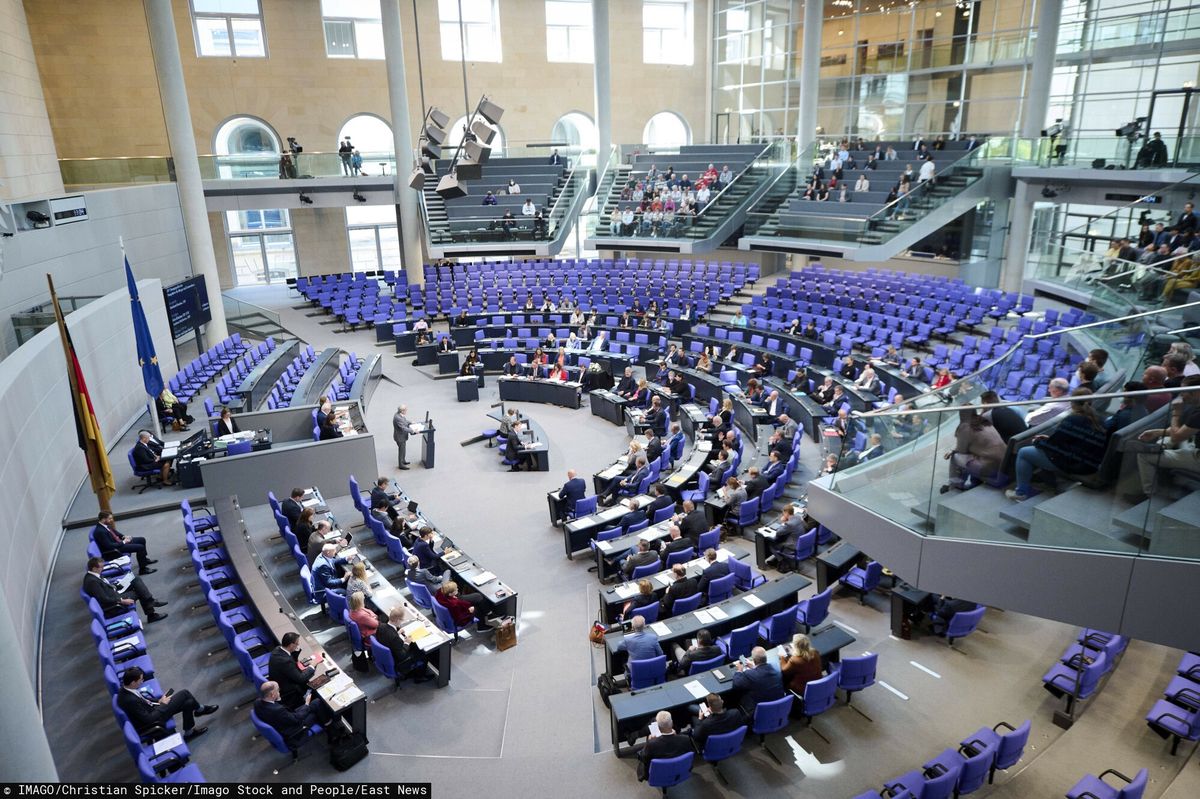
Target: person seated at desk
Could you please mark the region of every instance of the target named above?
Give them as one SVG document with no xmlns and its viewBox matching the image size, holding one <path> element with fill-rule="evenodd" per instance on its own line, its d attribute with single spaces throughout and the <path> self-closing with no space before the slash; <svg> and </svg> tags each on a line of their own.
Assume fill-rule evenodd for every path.
<svg viewBox="0 0 1200 799">
<path fill-rule="evenodd" d="M 802 334 L 802 321 L 797 317 L 786 329 L 786 333 L 791 336 L 797 336 Z"/>
<path fill-rule="evenodd" d="M 826 376 L 821 384 L 812 392 L 811 396 L 818 404 L 828 407 L 832 402 L 836 392 L 840 390 L 840 386 L 835 385 L 834 381 L 832 376 Z"/>
<path fill-rule="evenodd" d="M 568 376 L 567 372 L 557 361 L 551 368 L 547 379 L 554 381 L 565 382 L 568 380 Z"/>
<path fill-rule="evenodd" d="M 592 339 L 587 349 L 587 353 L 598 353 L 603 351 L 607 345 L 607 332 L 600 329 Z"/>
<path fill-rule="evenodd" d="M 385 476 L 380 476 L 376 481 L 370 492 L 370 500 L 372 508 L 379 508 L 381 503 L 390 519 L 394 520 L 398 518 L 399 514 L 392 505 L 394 495 L 388 492 L 387 488 L 391 481 Z"/>
<path fill-rule="evenodd" d="M 140 471 L 148 471 L 155 468 L 159 468 L 163 485 L 170 486 L 175 485 L 169 478 L 171 462 L 162 460 L 161 455 L 162 447 L 154 444 L 151 434 L 145 430 L 138 435 L 138 440 L 132 451 L 134 463 Z"/>
<path fill-rule="evenodd" d="M 777 531 L 774 543 L 771 548 L 773 554 L 767 557 L 767 562 L 773 562 L 782 559 L 790 559 L 794 557 L 797 538 L 807 532 L 808 528 L 803 518 L 795 514 L 794 505 L 788 504 L 783 507 L 779 518 L 773 526 Z"/>
<path fill-rule="evenodd" d="M 699 548 L 699 536 L 710 528 L 703 508 L 697 508 L 693 500 L 687 499 L 682 502 L 682 512 L 673 516 L 673 521 L 679 525 L 682 534 L 694 547 Z"/>
<path fill-rule="evenodd" d="M 477 609 L 484 600 L 483 595 L 476 593 L 472 593 L 460 595 L 457 583 L 452 580 L 446 580 L 434 595 L 434 599 L 449 611 L 456 625 L 461 628 L 465 628 L 475 620 Z M 482 633 L 492 632 L 507 621 L 505 617 L 484 615 L 478 619 L 475 630 Z"/>
<path fill-rule="evenodd" d="M 560 506 L 566 514 L 573 514 L 576 502 L 584 498 L 586 494 L 586 480 L 577 476 L 575 469 L 568 469 L 567 474 L 567 480 L 560 489 L 558 493 L 558 498 L 562 504 Z"/>
<path fill-rule="evenodd" d="M 452 325 L 458 327 L 467 327 L 471 325 L 471 322 L 466 310 L 460 310 L 459 314 L 454 319 Z"/>
<path fill-rule="evenodd" d="M 420 559 L 415 555 L 410 555 L 406 565 L 405 580 L 409 583 L 417 583 L 426 587 L 431 594 L 437 591 L 445 581 L 449 579 L 451 573 L 448 568 L 440 575 L 435 574 L 432 570 L 421 566 Z"/>
<path fill-rule="evenodd" d="M 823 666 L 820 654 L 812 645 L 808 636 L 804 634 L 795 634 L 790 645 L 780 655 L 781 678 L 785 688 L 802 697 L 806 686 L 809 682 L 819 679 L 823 676 Z M 792 704 L 794 718 L 803 716 L 803 701 Z"/>
<path fill-rule="evenodd" d="M 687 397 L 689 394 L 689 386 L 682 376 L 673 370 L 669 372 L 666 387 L 672 394 L 678 397 Z"/>
<path fill-rule="evenodd" d="M 315 666 L 322 662 L 322 656 L 319 652 L 313 656 L 311 665 L 307 666 L 299 660 L 300 646 L 300 635 L 295 632 L 287 632 L 283 636 L 278 647 L 271 651 L 268 662 L 268 678 L 279 686 L 282 704 L 289 709 L 294 710 L 305 704 L 309 688 L 308 684 L 315 674 Z"/>
<path fill-rule="evenodd" d="M 91 537 L 105 560 L 113 560 L 127 554 L 136 557 L 140 574 L 144 576 L 156 572 L 151 566 L 158 561 L 149 557 L 145 538 L 126 536 L 117 531 L 113 514 L 108 511 L 100 511 L 97 517 L 97 522 L 91 533 Z"/>
<path fill-rule="evenodd" d="M 452 338 L 446 335 L 443 335 L 438 338 L 437 352 L 441 353 L 456 352 L 456 346 Z"/>
<path fill-rule="evenodd" d="M 615 392 L 619 396 L 627 399 L 631 399 L 636 395 L 638 388 L 638 384 L 633 375 L 633 368 L 627 366 L 624 370 L 622 377 L 615 388 Z"/>
<path fill-rule="evenodd" d="M 90 597 L 95 599 L 107 617 L 124 612 L 135 603 L 134 599 L 124 597 L 117 587 L 101 576 L 105 562 L 103 558 L 93 557 L 88 559 L 81 589 Z M 140 577 L 134 577 L 126 589 L 135 595 L 149 624 L 167 618 L 168 614 L 157 612 L 156 608 L 166 606 L 167 602 L 157 601 Z"/>
<path fill-rule="evenodd" d="M 420 528 L 418 540 L 414 542 L 412 552 L 418 559 L 420 566 L 425 569 L 432 569 L 438 562 L 439 555 L 434 549 L 434 530 L 428 526 Z"/>
<path fill-rule="evenodd" d="M 651 397 L 650 404 L 643 418 L 642 422 L 654 432 L 659 435 L 665 434 L 667 429 L 668 416 L 665 410 L 662 406 L 662 398 L 656 394 Z"/>
<path fill-rule="evenodd" d="M 793 439 L 798 431 L 798 424 L 792 419 L 788 413 L 784 412 L 777 417 L 775 426 L 780 433 L 782 437 L 790 441 Z"/>
<path fill-rule="evenodd" d="M 583 343 L 573 330 L 568 336 L 563 347 L 569 352 L 580 352 L 583 348 Z"/>
<path fill-rule="evenodd" d="M 741 707 L 748 717 L 753 717 L 754 710 L 760 702 L 767 702 L 780 699 L 785 695 L 781 674 L 778 667 L 768 662 L 766 649 L 756 645 L 751 652 L 751 666 L 746 666 L 741 660 L 734 664 L 736 671 L 733 677 L 733 688 L 743 692 Z"/>
<path fill-rule="evenodd" d="M 900 368 L 902 364 L 902 358 L 894 345 L 888 345 L 884 354 L 878 361 L 880 364 L 894 368 Z"/>
<path fill-rule="evenodd" d="M 724 355 L 722 359 L 727 363 L 736 364 L 740 359 L 741 354 L 735 343 L 731 343 L 729 348 Z"/>
<path fill-rule="evenodd" d="M 631 404 L 635 407 L 643 408 L 647 407 L 651 400 L 652 394 L 646 379 L 642 377 L 637 384 L 637 390 L 631 398 Z"/>
<path fill-rule="evenodd" d="M 312 693 L 307 696 L 303 705 L 295 709 L 287 708 L 280 700 L 280 688 L 279 683 L 269 680 L 260 685 L 260 697 L 254 702 L 254 711 L 259 720 L 273 728 L 283 738 L 286 745 L 292 749 L 297 749 L 307 739 L 309 729 L 319 723 L 318 714 L 319 703 L 314 703 Z"/>
<path fill-rule="evenodd" d="M 719 560 L 717 550 L 711 547 L 704 551 L 704 557 L 706 564 L 699 578 L 696 589 L 707 596 L 710 583 L 714 580 L 727 576 L 731 571 L 727 561 Z"/>
<path fill-rule="evenodd" d="M 665 565 L 667 560 L 671 554 L 694 547 L 690 539 L 683 537 L 681 528 L 677 525 L 673 523 L 668 528 L 668 538 L 666 542 L 662 544 L 659 555 L 661 562 Z"/>
<path fill-rule="evenodd" d="M 842 385 L 834 385 L 832 396 L 829 401 L 823 405 L 824 410 L 830 414 L 841 408 L 846 399 Z"/>
<path fill-rule="evenodd" d="M 726 396 L 722 402 L 721 407 L 718 413 L 722 420 L 722 427 L 727 429 L 732 428 L 734 412 L 734 407 L 732 398 Z"/>
<path fill-rule="evenodd" d="M 747 492 L 740 480 L 735 476 L 731 476 L 726 479 L 726 484 L 717 492 L 726 505 L 726 518 L 736 518 L 740 505 L 748 499 Z"/>
<path fill-rule="evenodd" d="M 187 411 L 187 405 L 179 400 L 171 391 L 169 387 L 165 387 L 155 399 L 156 407 L 160 420 L 171 415 L 175 420 L 173 429 L 177 431 L 187 430 L 188 426 L 194 421 L 194 417 L 190 416 Z"/>
<path fill-rule="evenodd" d="M 653 519 L 655 515 L 659 510 L 669 507 L 674 509 L 674 499 L 666 490 L 661 482 L 654 482 L 650 487 L 649 491 L 653 498 L 651 502 L 645 509 L 647 517 Z"/>
<path fill-rule="evenodd" d="M 778 454 L 780 460 L 785 462 L 791 457 L 793 449 L 793 438 L 784 436 L 781 428 L 775 430 L 768 439 L 768 452 L 774 452 Z"/>
<path fill-rule="evenodd" d="M 147 734 L 156 727 L 162 727 L 177 714 L 182 714 L 182 731 L 184 740 L 189 741 L 207 732 L 207 727 L 196 727 L 195 718 L 213 714 L 219 709 L 219 705 L 207 705 L 199 703 L 189 690 L 169 692 L 156 700 L 149 699 L 141 690 L 145 681 L 145 673 L 139 666 L 131 666 L 121 674 L 121 689 L 117 694 L 117 705 L 124 712 L 136 732 L 140 734 Z"/>
<path fill-rule="evenodd" d="M 519 376 L 522 372 L 522 368 L 517 360 L 516 355 L 512 355 L 504 365 L 503 369 L 505 376 Z"/>
<path fill-rule="evenodd" d="M 847 357 L 843 362 L 837 373 L 844 379 L 853 381 L 858 377 L 858 368 L 853 358 Z"/>
<path fill-rule="evenodd" d="M 218 437 L 240 433 L 241 429 L 232 415 L 232 412 L 227 408 L 223 408 L 221 412 L 218 420 L 215 424 L 215 435 Z"/>
<path fill-rule="evenodd" d="M 637 499 L 631 499 L 628 506 L 630 510 L 617 522 L 624 532 L 628 534 L 629 528 L 642 522 L 647 521 L 648 517 L 646 512 L 642 509 Z"/>
<path fill-rule="evenodd" d="M 535 377 L 540 376 L 542 368 L 548 364 L 548 357 L 545 352 L 541 347 L 537 347 L 531 357 L 528 366 L 530 375 Z"/>
<path fill-rule="evenodd" d="M 645 456 L 648 463 L 653 463 L 661 458 L 664 448 L 659 433 L 653 428 L 646 430 L 647 439 L 645 447 Z"/>
<path fill-rule="evenodd" d="M 977 603 L 955 598 L 945 595 L 941 595 L 930 615 L 930 621 L 935 635 L 944 636 L 951 620 L 958 613 L 974 611 L 978 607 Z"/>
<path fill-rule="evenodd" d="M 374 613 L 365 607 L 366 598 L 362 590 L 351 590 L 348 584 L 349 606 L 350 620 L 358 626 L 365 650 L 370 652 L 370 638 L 375 635 L 379 625 L 378 619 Z M 355 568 L 363 568 L 361 563 L 357 563 Z M 350 579 L 353 583 L 354 576 Z M 365 568 L 363 572 L 365 578 Z"/>
<path fill-rule="evenodd" d="M 405 606 L 396 604 L 388 613 L 387 622 L 379 625 L 375 634 L 375 640 L 389 649 L 392 654 L 396 674 L 400 678 L 412 678 L 414 683 L 425 682 L 432 678 L 429 672 L 427 661 L 416 643 L 407 640 L 400 632 L 403 627 L 412 620 Z"/>
<path fill-rule="evenodd" d="M 658 657 L 664 654 L 656 634 L 651 630 L 647 629 L 645 619 L 639 615 L 634 615 L 629 632 L 625 634 L 616 650 L 628 653 L 628 660 L 641 660 Z"/>
<path fill-rule="evenodd" d="M 727 447 L 723 446 L 718 452 L 716 457 L 707 468 L 707 472 L 709 476 L 710 484 L 714 482 L 718 482 L 725 471 L 729 468 L 730 462 L 731 449 Z"/>
<path fill-rule="evenodd" d="M 293 488 L 288 499 L 286 499 L 281 503 L 280 512 L 287 520 L 291 529 L 295 532 L 295 529 L 303 509 L 302 500 L 306 491 L 301 488 Z"/>
<path fill-rule="evenodd" d="M 634 471 L 626 476 L 613 479 L 599 496 L 598 502 L 606 506 L 614 504 L 616 495 L 620 493 L 633 494 L 637 493 L 639 485 L 649 474 L 649 469 L 645 455 L 639 455 L 635 461 L 636 467 Z"/>
<path fill-rule="evenodd" d="M 618 618 L 623 620 L 632 618 L 631 614 L 636 614 L 637 610 L 648 605 L 655 604 L 658 600 L 654 593 L 654 587 L 649 579 L 643 578 L 637 581 L 638 592 L 624 604 Z"/>
<path fill-rule="evenodd" d="M 518 422 L 513 427 L 507 438 L 505 446 L 505 459 L 513 462 L 509 470 L 513 472 L 522 470 L 533 471 L 535 467 L 534 456 L 521 441 L 521 437 L 525 430 L 525 423 Z"/>
<path fill-rule="evenodd" d="M 768 463 L 763 469 L 762 474 L 769 483 L 773 483 L 786 471 L 786 465 L 781 458 L 778 450 L 770 450 L 768 453 Z"/>
<path fill-rule="evenodd" d="M 653 382 L 659 385 L 666 386 L 672 373 L 672 371 L 664 359 L 658 362 L 658 369 L 655 374 Z"/>
<path fill-rule="evenodd" d="M 943 388 L 949 385 L 954 379 L 948 366 L 939 366 L 936 371 L 935 381 L 931 384 L 931 388 L 935 390 Z"/>
<path fill-rule="evenodd" d="M 747 402 L 753 405 L 762 405 L 766 394 L 764 388 L 757 378 L 751 377 L 748 381 L 745 396 Z"/>
<path fill-rule="evenodd" d="M 659 562 L 659 554 L 651 550 L 650 543 L 645 539 L 639 538 L 636 543 L 631 549 L 619 562 L 619 569 L 628 580 L 636 568 Z"/>
<path fill-rule="evenodd" d="M 848 416 L 848 413 L 845 408 L 840 408 L 832 423 L 826 426 L 825 429 L 833 431 L 839 438 L 845 439 L 851 431 L 851 422 Z"/>
<path fill-rule="evenodd" d="M 707 373 L 711 373 L 713 370 L 713 364 L 707 351 L 705 351 L 700 354 L 694 369 Z"/>
<path fill-rule="evenodd" d="M 459 371 L 459 376 L 467 376 L 474 375 L 479 362 L 479 356 L 477 350 L 473 348 L 468 352 Z"/>
<path fill-rule="evenodd" d="M 677 451 L 681 453 L 683 444 L 686 440 L 686 436 L 681 429 L 680 423 L 674 422 L 670 425 L 669 436 L 664 444 L 665 450 L 673 453 Z"/>
<path fill-rule="evenodd" d="M 770 481 L 761 474 L 757 466 L 751 466 L 746 472 L 746 478 L 744 484 L 748 499 L 753 499 L 761 495 L 764 490 L 769 487 Z"/>
<path fill-rule="evenodd" d="M 925 378 L 924 366 L 920 358 L 914 355 L 905 367 L 901 371 L 901 376 L 907 378 L 913 378 L 923 382 Z"/>
<path fill-rule="evenodd" d="M 723 650 L 714 644 L 712 633 L 705 629 L 701 629 L 697 633 L 694 643 L 686 649 L 678 644 L 674 647 L 675 667 L 675 673 L 682 675 L 688 675 L 692 663 L 711 659 L 723 655 Z"/>
<path fill-rule="evenodd" d="M 774 363 L 773 359 L 768 352 L 761 352 L 757 358 L 751 370 L 758 377 L 773 375 L 774 371 Z"/>
<path fill-rule="evenodd" d="M 329 440 L 343 437 L 343 433 L 337 425 L 336 416 L 329 412 L 325 417 L 323 423 L 319 424 L 319 440 Z"/>
<path fill-rule="evenodd" d="M 306 508 L 297 527 L 297 540 L 305 542 L 307 558 L 311 569 L 317 558 L 321 556 L 325 544 L 325 540 L 330 530 L 330 523 L 326 520 L 322 520 L 314 525 L 312 521 L 313 513 L 311 508 Z"/>
<path fill-rule="evenodd" d="M 671 343 L 667 354 L 664 359 L 665 363 L 670 367 L 676 367 L 686 365 L 686 354 L 680 348 Z"/>
<path fill-rule="evenodd" d="M 810 319 L 808 323 L 805 325 L 801 334 L 804 338 L 812 340 L 818 340 L 820 337 L 820 332 L 817 327 L 814 320 Z"/>
<path fill-rule="evenodd" d="M 874 369 L 870 362 L 866 362 L 854 384 L 855 387 L 865 392 L 872 394 L 879 394 L 880 382 Z"/>
<path fill-rule="evenodd" d="M 350 566 L 350 573 L 347 580 L 345 591 L 348 597 L 357 592 L 362 594 L 364 601 L 373 595 L 371 588 L 365 562 L 361 560 L 357 560 Z"/>
<path fill-rule="evenodd" d="M 643 782 L 647 780 L 651 761 L 657 759 L 669 759 L 694 751 L 692 741 L 689 737 L 675 732 L 673 718 L 669 711 L 663 710 L 656 715 L 657 735 L 652 735 L 641 748 L 638 753 L 638 763 L 637 772 L 639 781 Z M 631 738 L 637 736 L 635 732 L 630 734 Z"/>
<path fill-rule="evenodd" d="M 318 599 L 323 611 L 326 607 L 326 592 L 330 589 L 342 590 L 346 580 L 344 573 L 349 564 L 345 557 L 337 557 L 337 545 L 333 543 L 327 543 L 322 546 L 321 554 L 314 560 L 311 572 L 314 586 L 314 593 Z"/>
<path fill-rule="evenodd" d="M 746 718 L 739 708 L 726 708 L 720 695 L 710 693 L 698 708 L 698 713 L 692 722 L 690 735 L 697 751 L 702 751 L 709 736 L 729 733 L 746 724 Z"/>
</svg>

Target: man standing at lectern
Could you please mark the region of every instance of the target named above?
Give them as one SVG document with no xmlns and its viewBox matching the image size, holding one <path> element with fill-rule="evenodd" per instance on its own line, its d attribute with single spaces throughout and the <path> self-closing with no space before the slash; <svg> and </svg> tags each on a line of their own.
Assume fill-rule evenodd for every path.
<svg viewBox="0 0 1200 799">
<path fill-rule="evenodd" d="M 394 440 L 398 448 L 398 468 L 406 471 L 409 467 L 409 463 L 406 459 L 406 446 L 409 435 L 413 432 L 411 424 L 407 418 L 407 405 L 400 405 L 393 418 Z"/>
</svg>

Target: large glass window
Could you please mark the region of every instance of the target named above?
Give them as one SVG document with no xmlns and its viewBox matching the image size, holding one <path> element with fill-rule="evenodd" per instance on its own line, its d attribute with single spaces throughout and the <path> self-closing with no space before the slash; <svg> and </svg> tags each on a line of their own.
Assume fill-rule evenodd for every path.
<svg viewBox="0 0 1200 799">
<path fill-rule="evenodd" d="M 683 65 L 693 65 L 692 21 L 693 7 L 692 0 L 643 0 L 643 63 Z"/>
<path fill-rule="evenodd" d="M 691 143 L 691 133 L 684 119 L 678 113 L 667 111 L 656 114 L 648 120 L 643 131 L 642 142 L 652 147 L 679 147 Z"/>
<path fill-rule="evenodd" d="M 380 15 L 379 0 L 321 0 L 327 57 L 333 58 L 384 59 L 384 52 Z"/>
<path fill-rule="evenodd" d="M 263 57 L 267 56 L 261 8 L 258 0 L 191 0 L 191 6 L 197 53 L 202 56 L 249 57 Z"/>
<path fill-rule="evenodd" d="M 594 163 L 598 142 L 598 134 L 594 123 L 590 117 L 580 112 L 571 112 L 559 118 L 552 129 L 551 138 L 554 143 L 565 145 L 566 153 L 573 161 L 578 157 L 581 163 Z"/>
<path fill-rule="evenodd" d="M 263 121 L 252 117 L 234 117 L 220 126 L 214 139 L 214 151 L 217 155 L 218 176 L 223 179 L 263 177 L 277 177 L 279 173 L 280 142 L 276 133 Z"/>
<path fill-rule="evenodd" d="M 285 209 L 256 210 L 229 211 L 225 214 L 231 264 L 237 285 L 258 285 L 283 282 L 299 275 L 289 212 Z"/>
<path fill-rule="evenodd" d="M 351 140 L 352 146 L 367 158 L 372 158 L 378 155 L 391 153 L 395 147 L 391 128 L 385 121 L 371 114 L 360 114 L 348 119 L 339 132 L 337 143 L 348 136 Z M 336 142 L 332 149 L 337 149 Z"/>
<path fill-rule="evenodd" d="M 591 7 L 591 0 L 545 0 L 546 20 L 547 60 L 553 62 L 591 63 L 594 61 Z"/>
<path fill-rule="evenodd" d="M 475 61 L 500 62 L 502 58 L 498 4 L 497 0 L 438 0 L 438 7 L 442 56 L 444 60 L 460 60 L 462 53 L 460 34 L 465 39 L 466 51 L 466 60 Z M 460 32 L 459 4 L 462 8 L 462 31 Z"/>
<path fill-rule="evenodd" d="M 346 216 L 352 271 L 399 270 L 402 266 L 399 248 L 396 213 L 394 205 L 365 206 L 346 207 Z"/>
</svg>

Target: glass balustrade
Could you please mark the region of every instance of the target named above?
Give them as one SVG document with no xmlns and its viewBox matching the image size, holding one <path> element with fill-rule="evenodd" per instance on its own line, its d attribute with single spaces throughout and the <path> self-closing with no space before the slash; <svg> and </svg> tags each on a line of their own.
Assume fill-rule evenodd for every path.
<svg viewBox="0 0 1200 799">
<path fill-rule="evenodd" d="M 173 165 L 168 157 L 119 157 L 115 158 L 76 158 L 60 159 L 59 164 L 64 186 L 69 190 L 83 190 L 91 188 L 169 182 L 174 180 Z"/>
<path fill-rule="evenodd" d="M 1200 425 L 1200 385 L 1121 394 L 1124 382 L 1141 376 L 1145 362 L 1158 363 L 1167 345 L 1151 335 L 1159 323 L 1154 313 L 1141 315 L 1025 337 L 1004 356 L 941 390 L 895 406 L 852 416 L 846 436 L 824 435 L 825 448 L 840 466 L 830 479 L 832 491 L 922 535 L 1171 558 L 1200 559 L 1200 468 L 1195 443 L 1179 432 L 1161 447 L 1162 431 L 1191 421 Z M 1087 400 L 1046 397 L 1044 388 L 1052 376 L 1069 372 L 1060 359 L 1070 362 L 1095 346 L 1106 349 L 1111 357 L 1100 378 L 1109 392 Z M 998 391 L 1003 406 L 982 408 L 1010 423 L 1014 413 L 1036 424 L 1003 442 L 992 426 L 974 431 L 971 419 L 986 390 Z"/>
</svg>

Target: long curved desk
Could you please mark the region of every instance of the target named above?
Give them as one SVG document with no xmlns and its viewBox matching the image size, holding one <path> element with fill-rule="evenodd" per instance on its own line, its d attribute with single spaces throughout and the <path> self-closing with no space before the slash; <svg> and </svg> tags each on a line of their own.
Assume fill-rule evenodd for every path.
<svg viewBox="0 0 1200 799">
<path fill-rule="evenodd" d="M 580 408 L 580 383 L 572 381 L 561 381 L 539 378 L 503 376 L 498 378 L 499 396 L 501 400 L 508 402 L 531 402 L 556 405 L 562 407 L 576 409 Z"/>
</svg>

